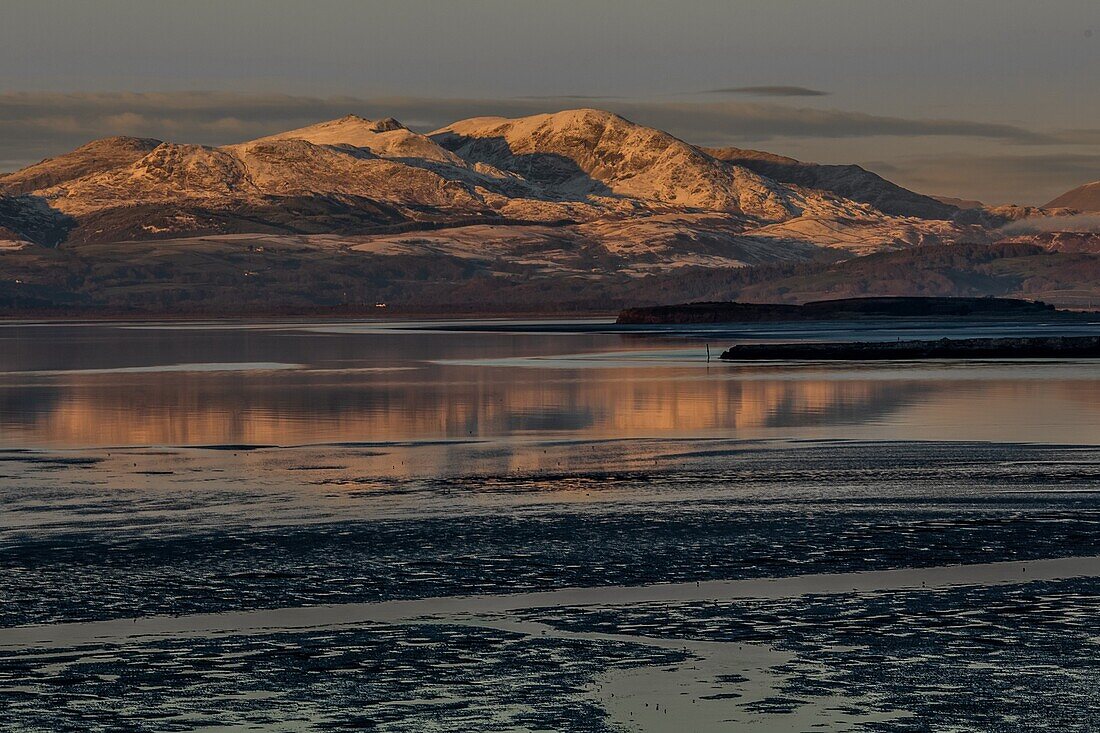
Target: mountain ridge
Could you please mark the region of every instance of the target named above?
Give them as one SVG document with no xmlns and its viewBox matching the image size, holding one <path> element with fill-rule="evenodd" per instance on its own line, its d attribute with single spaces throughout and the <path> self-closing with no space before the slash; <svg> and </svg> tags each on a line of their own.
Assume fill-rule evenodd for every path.
<svg viewBox="0 0 1100 733">
<path fill-rule="evenodd" d="M 806 179 L 782 181 L 722 158 L 660 130 L 636 124 L 615 114 L 591 108 L 517 118 L 475 118 L 459 121 L 428 134 L 415 133 L 392 117 L 372 120 L 352 115 L 236 144 L 214 147 L 139 138 L 106 138 L 0 178 L 0 193 L 9 197 L 7 209 L 17 209 L 30 199 L 76 222 L 65 239 L 70 243 L 209 234 L 283 231 L 289 233 L 361 233 L 370 227 L 419 222 L 433 226 L 450 219 L 465 222 L 475 218 L 533 221 L 593 221 L 647 217 L 674 211 L 719 213 L 729 218 L 730 235 L 801 218 L 880 222 L 885 230 L 898 228 L 890 214 L 827 187 L 813 188 Z M 135 217 L 156 206 L 175 212 L 138 229 Z M 0 225 L 19 232 L 19 218 L 7 216 Z M 884 246 L 906 246 L 912 236 L 887 241 Z M 920 216 L 909 216 L 908 228 L 920 228 Z"/>
<path fill-rule="evenodd" d="M 802 162 L 792 158 L 754 150 L 726 147 L 724 148 L 703 148 L 716 158 L 731 162 L 778 181 L 818 190 L 825 190 L 840 196 L 870 205 L 886 214 L 911 217 L 950 220 L 960 212 L 958 207 L 901 187 L 857 165 L 831 165 Z"/>
<path fill-rule="evenodd" d="M 935 250 L 938 245 L 987 247 L 996 241 L 1034 242 L 1053 257 L 1090 257 L 1097 251 L 1094 238 L 1049 234 L 1060 225 L 1051 210 L 1015 207 L 957 207 L 905 189 L 859 166 L 822 166 L 760 151 L 701 147 L 608 112 L 585 108 L 518 118 L 488 117 L 464 119 L 425 134 L 413 131 L 394 118 L 369 119 L 351 115 L 230 145 L 208 146 L 130 137 L 103 138 L 0 178 L 0 290 L 17 302 L 86 302 L 123 309 L 196 308 L 198 301 L 298 308 L 392 300 L 406 307 L 473 307 L 473 302 L 592 305 L 610 299 L 642 296 L 647 283 L 675 300 L 714 273 L 823 265 L 881 253 Z M 819 286 L 791 283 L 790 293 Z"/>
</svg>

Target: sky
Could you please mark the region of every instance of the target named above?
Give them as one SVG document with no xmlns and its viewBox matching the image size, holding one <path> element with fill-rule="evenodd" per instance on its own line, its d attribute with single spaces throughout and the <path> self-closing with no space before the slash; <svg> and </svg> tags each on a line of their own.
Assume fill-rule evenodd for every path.
<svg viewBox="0 0 1100 733">
<path fill-rule="evenodd" d="M 0 170 L 11 170 L 105 135 L 124 134 L 221 145 L 352 113 L 370 117 L 393 116 L 423 132 L 472 115 L 523 115 L 577 107 L 606 108 L 698 144 L 750 147 L 823 163 L 856 163 L 920 192 L 1002 203 L 1041 204 L 1076 185 L 1100 179 L 1100 2 L 1090 0 L 651 0 L 3 0 L 0 10 Z"/>
</svg>

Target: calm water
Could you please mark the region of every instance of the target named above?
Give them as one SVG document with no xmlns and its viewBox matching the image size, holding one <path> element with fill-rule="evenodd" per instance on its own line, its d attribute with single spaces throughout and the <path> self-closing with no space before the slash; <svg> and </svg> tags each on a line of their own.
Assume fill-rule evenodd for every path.
<svg viewBox="0 0 1100 733">
<path fill-rule="evenodd" d="M 738 327 L 619 329 L 599 321 L 487 323 L 142 323 L 0 324 L 0 730 L 95 730 L 670 731 L 1095 730 L 1100 723 L 1100 557 L 1100 364 L 1088 360 L 729 364 L 707 359 L 736 341 L 899 338 L 1098 331 L 1090 325 L 774 324 Z"/>
<path fill-rule="evenodd" d="M 102 446 L 291 445 L 315 443 L 489 439 L 515 444 L 543 437 L 598 439 L 650 437 L 800 437 L 1100 443 L 1100 366 L 1093 362 L 938 362 L 878 364 L 729 364 L 705 361 L 708 342 L 714 357 L 735 340 L 914 337 L 940 335 L 944 329 L 916 324 L 906 330 L 848 329 L 834 325 L 786 325 L 676 332 L 613 331 L 590 321 L 567 324 L 485 324 L 460 326 L 441 324 L 200 324 L 6 325 L 0 329 L 0 444 L 9 447 L 80 448 Z M 985 329 L 969 327 L 958 333 L 1051 332 L 1045 327 L 1004 325 Z"/>
</svg>

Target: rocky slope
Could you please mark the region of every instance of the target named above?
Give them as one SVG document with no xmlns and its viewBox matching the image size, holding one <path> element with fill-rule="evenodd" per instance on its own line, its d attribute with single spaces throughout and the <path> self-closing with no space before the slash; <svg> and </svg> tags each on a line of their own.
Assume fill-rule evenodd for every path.
<svg viewBox="0 0 1100 733">
<path fill-rule="evenodd" d="M 389 230 L 483 223 L 506 226 L 527 223 L 576 225 L 567 235 L 578 242 L 623 241 L 622 230 L 639 240 L 730 242 L 730 261 L 745 262 L 738 250 L 753 249 L 766 258 L 788 259 L 815 247 L 850 249 L 849 237 L 818 236 L 835 222 L 877 233 L 860 242 L 860 250 L 903 247 L 934 237 L 947 240 L 967 233 L 961 228 L 953 234 L 942 220 L 948 207 L 895 186 L 865 171 L 798 164 L 798 176 L 780 166 L 781 159 L 706 150 L 601 110 L 582 109 L 516 119 L 479 118 L 458 122 L 428 135 L 413 132 L 394 119 L 368 120 L 353 115 L 235 145 L 212 147 L 134 138 L 108 138 L 0 178 L 0 225 L 14 238 L 49 245 L 241 233 L 300 234 L 330 233 L 347 235 Z M 781 231 L 755 231 L 786 222 L 800 222 Z M 676 233 L 669 235 L 668 215 L 680 216 Z M 54 221 L 43 227 L 43 212 Z M 707 222 L 697 232 L 693 221 Z"/>
<path fill-rule="evenodd" d="M 119 168 L 136 162 L 161 144 L 159 140 L 118 136 L 93 141 L 69 153 L 45 160 L 8 175 L 0 175 L 0 194 L 15 195 L 26 194 L 70 181 Z"/>
<path fill-rule="evenodd" d="M 837 196 L 867 204 L 886 214 L 927 219 L 951 220 L 959 211 L 959 207 L 903 188 L 857 165 L 825 165 L 801 162 L 795 159 L 754 150 L 727 147 L 705 150 L 714 157 L 746 168 L 773 180 L 810 189 L 829 192 Z"/>
<path fill-rule="evenodd" d="M 662 131 L 637 125 L 616 115 L 598 110 L 584 109 L 517 119 L 479 118 L 459 122 L 432 133 L 432 139 L 463 158 L 513 172 L 561 196 L 570 196 L 582 199 L 625 199 L 684 208 L 729 212 L 775 221 L 800 215 L 808 209 L 839 212 L 851 207 L 851 203 L 788 187 L 738 166 L 728 165 Z"/>
</svg>

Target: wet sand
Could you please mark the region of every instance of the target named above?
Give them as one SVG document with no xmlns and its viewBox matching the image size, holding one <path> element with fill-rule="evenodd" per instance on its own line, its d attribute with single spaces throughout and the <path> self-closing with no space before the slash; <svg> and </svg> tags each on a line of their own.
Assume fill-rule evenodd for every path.
<svg viewBox="0 0 1100 733">
<path fill-rule="evenodd" d="M 372 622 L 389 623 L 444 617 L 494 615 L 553 606 L 619 605 L 645 603 L 724 600 L 739 598 L 786 598 L 791 596 L 969 585 L 1009 584 L 1076 577 L 1100 576 L 1100 556 L 908 569 L 729 581 L 712 581 L 632 587 L 570 588 L 548 592 L 502 595 L 452 596 L 388 602 L 268 609 L 256 611 L 141 618 L 85 623 L 0 628 L 0 647 L 74 646 L 87 643 L 160 635 L 177 637 L 345 626 Z"/>
<path fill-rule="evenodd" d="M 223 729 L 306 730 L 762 730 L 1079 729 L 1100 711 L 1094 639 L 1100 638 L 1100 447 L 1100 381 L 1086 362 L 840 366 L 706 364 L 704 346 L 717 330 L 618 331 L 606 324 L 540 324 L 538 329 L 498 322 L 478 324 L 185 324 L 5 327 L 16 347 L 0 356 L 0 578 L 0 729 L 161 730 Z M 861 330 L 829 323 L 809 331 L 721 328 L 741 339 L 860 337 Z"/>
</svg>

